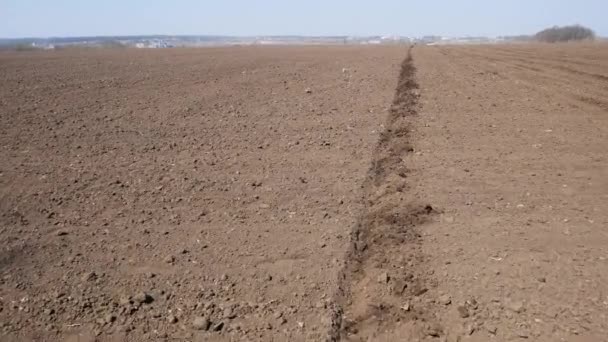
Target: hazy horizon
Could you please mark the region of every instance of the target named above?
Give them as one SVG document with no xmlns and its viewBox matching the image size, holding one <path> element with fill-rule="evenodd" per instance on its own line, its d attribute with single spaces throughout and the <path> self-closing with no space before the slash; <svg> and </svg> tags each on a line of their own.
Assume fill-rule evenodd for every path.
<svg viewBox="0 0 608 342">
<path fill-rule="evenodd" d="M 379 0 L 372 4 L 363 0 L 349 1 L 339 0 L 328 3 L 318 0 L 311 0 L 306 3 L 286 3 L 275 0 L 253 2 L 237 0 L 207 3 L 207 1 L 179 0 L 169 3 L 159 0 L 134 0 L 126 3 L 116 0 L 92 3 L 86 3 L 74 0 L 62 0 L 50 2 L 31 0 L 11 1 L 2 0 L 0 6 L 0 38 L 24 38 L 110 36 L 167 35 L 256 36 L 364 36 L 381 35 L 420 36 L 429 35 L 452 36 L 500 36 L 533 34 L 550 26 L 579 24 L 589 27 L 601 36 L 608 36 L 608 21 L 604 20 L 604 13 L 608 13 L 608 3 L 599 0 L 573 1 L 519 0 L 498 3 L 470 0 L 453 1 L 435 0 L 418 3 L 408 3 L 392 0 Z"/>
</svg>

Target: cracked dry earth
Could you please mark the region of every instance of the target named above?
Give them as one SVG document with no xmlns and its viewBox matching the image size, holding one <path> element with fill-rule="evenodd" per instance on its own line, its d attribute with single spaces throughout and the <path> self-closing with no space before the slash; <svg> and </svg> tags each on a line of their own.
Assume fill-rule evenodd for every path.
<svg viewBox="0 0 608 342">
<path fill-rule="evenodd" d="M 460 47 L 249 47 L 155 50 L 77 50 L 0 53 L 0 341 L 608 341 L 608 61 L 607 44 L 529 45 Z"/>
</svg>

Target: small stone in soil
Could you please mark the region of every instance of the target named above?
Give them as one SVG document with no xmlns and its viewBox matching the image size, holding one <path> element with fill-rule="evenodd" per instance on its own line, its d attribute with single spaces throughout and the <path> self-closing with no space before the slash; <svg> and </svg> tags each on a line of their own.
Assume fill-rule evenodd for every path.
<svg viewBox="0 0 608 342">
<path fill-rule="evenodd" d="M 214 325 L 212 330 L 215 331 L 221 331 L 223 329 L 224 325 L 224 323 L 222 322 L 220 322 Z"/>
<path fill-rule="evenodd" d="M 207 331 L 209 328 L 211 324 L 211 322 L 206 318 L 202 317 L 198 316 L 200 317 L 195 317 L 192 323 L 192 327 L 196 330 L 202 330 Z"/>
<path fill-rule="evenodd" d="M 172 263 L 176 260 L 175 259 L 172 255 L 170 255 L 166 257 L 165 256 L 164 261 L 166 263 Z"/>
<path fill-rule="evenodd" d="M 428 289 L 424 287 L 418 285 L 416 286 L 415 286 L 413 290 L 413 294 L 418 297 L 419 296 L 421 296 L 427 292 L 428 292 Z"/>
<path fill-rule="evenodd" d="M 449 295 L 441 295 L 438 300 L 439 304 L 443 305 L 447 305 L 451 304 L 451 299 Z"/>
<path fill-rule="evenodd" d="M 489 325 L 491 326 L 486 326 L 486 329 L 490 334 L 495 335 L 497 332 L 497 327 L 493 326 Z"/>
<path fill-rule="evenodd" d="M 94 272 L 87 272 L 82 276 L 81 280 L 84 282 L 85 281 L 94 281 L 97 277 L 96 273 Z"/>
<path fill-rule="evenodd" d="M 119 304 L 122 306 L 126 306 L 131 304 L 131 298 L 127 296 L 122 296 L 119 301 Z"/>
<path fill-rule="evenodd" d="M 224 318 L 231 319 L 233 319 L 237 317 L 237 314 L 230 308 L 226 308 L 223 312 L 223 314 Z"/>
<path fill-rule="evenodd" d="M 428 324 L 425 329 L 425 332 L 428 336 L 437 337 L 441 336 L 442 332 L 442 327 L 437 324 Z"/>
<path fill-rule="evenodd" d="M 472 299 L 467 300 L 465 304 L 466 304 L 467 307 L 473 309 L 473 310 L 477 310 L 478 308 L 478 303 L 475 298 L 470 298 Z"/>
<path fill-rule="evenodd" d="M 407 283 L 404 281 L 400 279 L 396 279 L 391 286 L 391 290 L 393 294 L 398 296 L 403 294 L 403 293 L 407 287 Z"/>
<path fill-rule="evenodd" d="M 507 308 L 512 311 L 516 313 L 521 313 L 523 310 L 523 302 L 519 301 L 507 301 L 506 304 Z"/>
<path fill-rule="evenodd" d="M 109 324 L 114 322 L 116 320 L 116 316 L 112 314 L 108 314 L 104 317 L 104 321 Z"/>
<path fill-rule="evenodd" d="M 383 272 L 378 276 L 377 281 L 380 283 L 385 284 L 389 282 L 390 278 L 387 272 Z"/>
<path fill-rule="evenodd" d="M 131 331 L 132 329 L 132 327 L 130 325 L 126 324 L 121 326 L 118 328 L 118 331 L 127 333 Z"/>
<path fill-rule="evenodd" d="M 529 333 L 524 329 L 521 329 L 521 328 L 517 330 L 516 333 L 518 337 L 526 339 L 529 337 Z"/>
<path fill-rule="evenodd" d="M 474 325 L 470 324 L 465 327 L 465 331 L 466 335 L 472 335 L 475 331 L 476 330 Z"/>
<path fill-rule="evenodd" d="M 144 292 L 140 292 L 133 297 L 133 298 L 136 302 L 144 304 L 148 304 L 154 301 L 153 297 L 148 294 Z"/>
<path fill-rule="evenodd" d="M 462 306 L 458 306 L 457 310 L 461 318 L 468 318 L 470 314 L 469 313 L 468 309 L 464 306 L 460 305 Z"/>
</svg>

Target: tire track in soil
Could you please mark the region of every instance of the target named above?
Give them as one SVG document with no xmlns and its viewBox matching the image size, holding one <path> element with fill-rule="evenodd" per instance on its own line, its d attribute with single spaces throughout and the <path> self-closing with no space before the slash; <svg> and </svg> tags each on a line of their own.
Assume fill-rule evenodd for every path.
<svg viewBox="0 0 608 342">
<path fill-rule="evenodd" d="M 334 297 L 329 341 L 350 341 L 382 339 L 382 335 L 393 330 L 399 324 L 415 321 L 426 322 L 430 320 L 424 302 L 415 299 L 427 291 L 428 280 L 423 265 L 424 260 L 420 246 L 420 236 L 416 228 L 427 221 L 436 212 L 430 205 L 421 203 L 409 190 L 408 171 L 404 158 L 414 151 L 409 141 L 411 122 L 417 111 L 419 93 L 416 79 L 411 46 L 402 65 L 394 98 L 387 120 L 384 132 L 380 135 L 367 176 L 362 186 L 363 211 L 351 233 L 351 243 L 345 258 L 345 264 L 339 276 L 339 285 Z"/>
</svg>

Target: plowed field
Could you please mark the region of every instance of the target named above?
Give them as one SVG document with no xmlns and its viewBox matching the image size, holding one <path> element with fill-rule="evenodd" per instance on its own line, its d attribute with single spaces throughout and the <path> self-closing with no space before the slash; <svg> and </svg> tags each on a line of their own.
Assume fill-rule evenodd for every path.
<svg viewBox="0 0 608 342">
<path fill-rule="evenodd" d="M 437 47 L 248 47 L 154 50 L 77 50 L 0 53 L 0 340 L 5 341 L 339 341 L 520 341 L 607 341 L 608 330 L 608 46 L 600 44 Z"/>
</svg>

